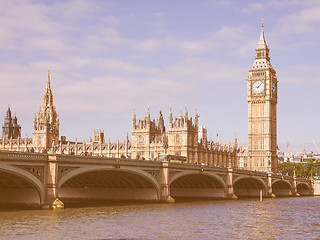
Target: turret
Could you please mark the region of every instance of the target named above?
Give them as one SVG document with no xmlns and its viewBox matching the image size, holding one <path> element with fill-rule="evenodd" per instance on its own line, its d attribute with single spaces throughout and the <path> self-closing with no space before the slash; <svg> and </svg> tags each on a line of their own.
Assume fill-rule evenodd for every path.
<svg viewBox="0 0 320 240">
<path fill-rule="evenodd" d="M 10 123 L 12 118 L 10 106 L 9 104 L 8 109 L 6 113 L 5 122 L 6 122 Z"/>
<path fill-rule="evenodd" d="M 188 115 L 187 106 L 185 106 L 184 119 L 185 124 L 187 124 L 188 119 Z"/>
<path fill-rule="evenodd" d="M 169 127 L 173 127 L 173 119 L 172 110 L 170 106 L 169 117 L 169 122 L 168 120 L 169 124 Z"/>
<path fill-rule="evenodd" d="M 159 131 L 160 131 L 161 134 L 165 132 L 164 120 L 163 118 L 162 111 L 159 111 L 158 120 L 158 126 L 157 126 Z"/>
<path fill-rule="evenodd" d="M 17 139 L 21 137 L 21 127 L 18 123 L 17 117 L 12 118 L 12 115 L 11 110 L 9 105 L 7 112 L 6 113 L 4 124 L 2 128 L 2 138 L 9 139 Z"/>
<path fill-rule="evenodd" d="M 234 150 L 237 150 L 237 138 L 235 134 L 234 142 L 233 146 Z"/>
<path fill-rule="evenodd" d="M 148 109 L 146 117 L 146 125 L 149 126 L 150 126 L 151 120 L 149 106 Z"/>
<path fill-rule="evenodd" d="M 195 109 L 195 113 L 194 124 L 195 128 L 198 128 L 198 121 L 199 115 L 197 113 L 197 109 Z"/>
<path fill-rule="evenodd" d="M 132 129 L 135 129 L 136 127 L 136 114 L 134 109 L 133 111 L 132 124 Z"/>
</svg>

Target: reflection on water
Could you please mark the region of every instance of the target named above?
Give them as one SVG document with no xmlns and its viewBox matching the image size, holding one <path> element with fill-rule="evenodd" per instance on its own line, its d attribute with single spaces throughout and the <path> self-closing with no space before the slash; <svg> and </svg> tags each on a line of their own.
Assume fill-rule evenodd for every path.
<svg viewBox="0 0 320 240">
<path fill-rule="evenodd" d="M 0 239 L 68 239 L 72 238 L 85 239 L 320 239 L 320 213 L 319 209 L 320 197 L 302 197 L 298 198 L 266 199 L 261 203 L 257 199 L 228 201 L 192 202 L 168 204 L 137 204 L 133 205 L 75 208 L 53 211 L 47 210 L 32 210 L 0 212 Z"/>
</svg>

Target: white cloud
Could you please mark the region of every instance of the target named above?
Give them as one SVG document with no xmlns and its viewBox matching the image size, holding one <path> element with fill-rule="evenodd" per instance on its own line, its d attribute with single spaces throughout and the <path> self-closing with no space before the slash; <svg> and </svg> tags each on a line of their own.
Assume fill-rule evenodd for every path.
<svg viewBox="0 0 320 240">
<path fill-rule="evenodd" d="M 135 47 L 137 50 L 144 51 L 152 51 L 158 49 L 161 45 L 161 41 L 157 39 L 148 39 L 150 40 L 146 40 L 138 41 L 136 42 Z"/>
<path fill-rule="evenodd" d="M 314 34 L 317 30 L 318 32 L 318 26 L 320 22 L 320 7 L 314 7 L 312 8 L 304 9 L 289 15 L 283 17 L 279 19 L 279 23 L 281 24 L 281 30 L 288 33 L 295 34 Z"/>
<path fill-rule="evenodd" d="M 266 4 L 264 3 L 252 3 L 250 4 L 249 4 L 245 7 L 241 9 L 242 12 L 248 14 L 250 14 L 255 13 L 259 11 L 263 11 L 266 7 Z"/>
<path fill-rule="evenodd" d="M 221 63 L 215 61 L 204 59 L 198 58 L 196 59 L 192 59 L 186 60 L 168 68 L 168 73 L 174 77 L 178 79 L 182 79 L 185 81 L 189 81 L 194 82 L 198 84 L 205 84 L 217 82 L 230 82 L 239 81 L 239 77 L 247 73 L 247 69 L 242 68 L 238 68 L 229 64 Z"/>
</svg>

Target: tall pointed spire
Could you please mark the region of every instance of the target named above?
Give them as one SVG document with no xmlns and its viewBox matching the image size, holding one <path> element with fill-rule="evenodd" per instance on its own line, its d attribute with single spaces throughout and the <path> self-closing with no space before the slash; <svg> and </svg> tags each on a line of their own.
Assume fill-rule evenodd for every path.
<svg viewBox="0 0 320 240">
<path fill-rule="evenodd" d="M 10 106 L 9 104 L 8 109 L 6 113 L 6 119 L 10 119 L 10 122 L 12 117 Z"/>
<path fill-rule="evenodd" d="M 264 34 L 264 28 L 263 17 L 262 19 L 261 28 L 261 32 L 260 36 L 259 41 L 256 47 L 256 50 L 261 49 L 266 49 L 268 48 L 267 45 Z"/>
<path fill-rule="evenodd" d="M 133 109 L 133 113 L 132 122 L 132 129 L 135 129 L 136 127 L 136 116 L 135 109 Z"/>
<path fill-rule="evenodd" d="M 43 98 L 43 107 L 53 107 L 53 96 L 52 91 L 50 85 L 50 69 L 48 69 L 48 74 L 47 78 L 46 87 L 44 91 Z"/>
<path fill-rule="evenodd" d="M 172 127 L 173 121 L 173 116 L 171 107 L 170 105 L 169 118 L 169 127 Z"/>
<path fill-rule="evenodd" d="M 50 89 L 50 69 L 48 69 L 48 74 L 46 88 L 49 89 Z"/>
<path fill-rule="evenodd" d="M 263 20 L 262 18 L 261 28 L 261 32 L 259 40 L 257 45 L 255 49 L 256 54 L 255 55 L 255 60 L 256 60 L 253 66 L 253 68 L 255 68 L 271 66 L 270 61 L 269 53 L 269 49 L 265 39 L 264 32 L 264 25 Z M 265 60 L 266 61 L 261 61 L 261 60 Z"/>
<path fill-rule="evenodd" d="M 147 118 L 147 122 L 151 123 L 150 122 L 151 120 L 150 113 L 150 109 L 148 105 Z"/>
</svg>

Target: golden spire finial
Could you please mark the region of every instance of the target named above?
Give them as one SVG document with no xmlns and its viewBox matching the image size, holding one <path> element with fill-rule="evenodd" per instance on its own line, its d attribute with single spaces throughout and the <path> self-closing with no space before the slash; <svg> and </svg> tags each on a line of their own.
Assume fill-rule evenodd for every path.
<svg viewBox="0 0 320 240">
<path fill-rule="evenodd" d="M 261 22 L 262 26 L 262 30 L 264 25 L 263 17 L 262 18 Z"/>
</svg>

